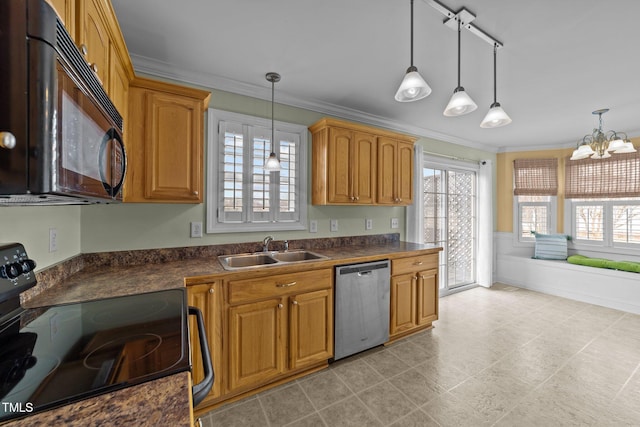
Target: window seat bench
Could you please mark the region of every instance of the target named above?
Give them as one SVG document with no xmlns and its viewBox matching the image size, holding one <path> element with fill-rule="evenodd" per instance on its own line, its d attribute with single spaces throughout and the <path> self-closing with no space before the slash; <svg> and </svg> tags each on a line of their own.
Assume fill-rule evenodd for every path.
<svg viewBox="0 0 640 427">
<path fill-rule="evenodd" d="M 585 302 L 621 310 L 633 313 L 640 314 L 640 277 L 638 273 L 586 266 L 573 264 L 563 260 L 549 260 L 533 259 L 529 256 L 504 254 L 497 255 L 495 277 L 496 281 L 515 286 Z"/>
</svg>

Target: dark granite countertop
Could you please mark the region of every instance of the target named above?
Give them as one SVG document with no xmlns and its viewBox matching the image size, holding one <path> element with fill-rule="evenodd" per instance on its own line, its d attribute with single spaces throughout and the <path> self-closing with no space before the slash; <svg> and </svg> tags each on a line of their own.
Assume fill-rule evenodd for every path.
<svg viewBox="0 0 640 427">
<path fill-rule="evenodd" d="M 217 259 L 217 255 L 257 251 L 255 245 L 227 245 L 142 251 L 127 251 L 97 254 L 87 254 L 37 275 L 40 289 L 33 289 L 22 295 L 24 307 L 34 307 L 149 292 L 185 286 L 192 283 L 202 283 L 235 275 L 258 274 L 267 270 L 271 274 L 289 271 L 293 268 L 302 269 L 291 265 L 261 267 L 237 272 L 224 270 Z M 190 424 L 190 402 L 189 373 L 182 373 L 33 415 L 7 425 L 39 425 L 154 425 L 153 420 L 160 419 L 164 425 L 181 426 Z M 319 239 L 290 242 L 290 250 L 304 248 L 328 257 L 329 259 L 304 263 L 305 268 L 331 268 L 335 265 L 438 252 L 441 248 L 430 245 L 423 245 L 398 241 L 397 234 L 370 237 L 333 239 Z M 279 249 L 278 242 L 274 242 L 274 249 Z M 167 417 L 171 417 L 171 422 L 166 425 Z"/>
</svg>

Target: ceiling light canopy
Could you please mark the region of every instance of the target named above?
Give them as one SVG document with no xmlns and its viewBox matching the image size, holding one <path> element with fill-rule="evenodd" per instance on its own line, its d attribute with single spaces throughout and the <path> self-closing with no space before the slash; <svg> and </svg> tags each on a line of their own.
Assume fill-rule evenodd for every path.
<svg viewBox="0 0 640 427">
<path fill-rule="evenodd" d="M 414 0 L 410 0 L 411 10 L 410 41 L 410 51 L 411 65 L 407 70 L 402 82 L 395 95 L 396 101 L 403 102 L 410 102 L 422 99 L 428 96 L 432 91 L 430 87 L 419 73 L 417 68 L 413 64 L 413 8 Z"/>
<path fill-rule="evenodd" d="M 607 131 L 603 132 L 603 124 L 602 115 L 610 110 L 606 108 L 593 111 L 592 114 L 599 116 L 599 126 L 590 134 L 585 135 L 578 143 L 577 148 L 573 152 L 570 160 L 579 160 L 588 158 L 597 159 L 603 159 L 611 157 L 611 153 L 629 153 L 636 152 L 635 148 L 624 132 Z"/>
<path fill-rule="evenodd" d="M 274 151 L 275 143 L 274 111 L 274 89 L 275 83 L 281 80 L 281 76 L 277 73 L 273 72 L 266 73 L 266 80 L 272 83 L 272 88 L 271 111 L 271 127 L 272 131 L 271 144 L 271 151 L 269 157 L 265 161 L 263 169 L 270 172 L 279 171 L 281 170 L 280 162 L 276 155 Z"/>
</svg>

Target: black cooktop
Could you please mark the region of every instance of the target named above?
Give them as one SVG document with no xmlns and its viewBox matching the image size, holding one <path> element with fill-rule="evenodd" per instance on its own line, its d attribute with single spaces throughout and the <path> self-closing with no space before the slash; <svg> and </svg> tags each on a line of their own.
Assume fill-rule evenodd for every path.
<svg viewBox="0 0 640 427">
<path fill-rule="evenodd" d="M 0 421 L 28 415 L 32 413 L 190 369 L 187 316 L 186 292 L 183 288 L 24 310 L 0 327 Z"/>
</svg>

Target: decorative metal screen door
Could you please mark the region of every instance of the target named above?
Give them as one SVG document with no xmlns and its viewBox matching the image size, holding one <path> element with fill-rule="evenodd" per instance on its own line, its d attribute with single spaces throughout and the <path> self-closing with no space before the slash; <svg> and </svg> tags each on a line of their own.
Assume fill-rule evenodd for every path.
<svg viewBox="0 0 640 427">
<path fill-rule="evenodd" d="M 423 167 L 424 234 L 424 242 L 434 244 L 444 248 L 440 256 L 440 293 L 444 294 L 453 289 L 476 283 L 477 213 L 476 195 L 477 181 L 476 172 L 458 169 L 427 167 Z"/>
</svg>

